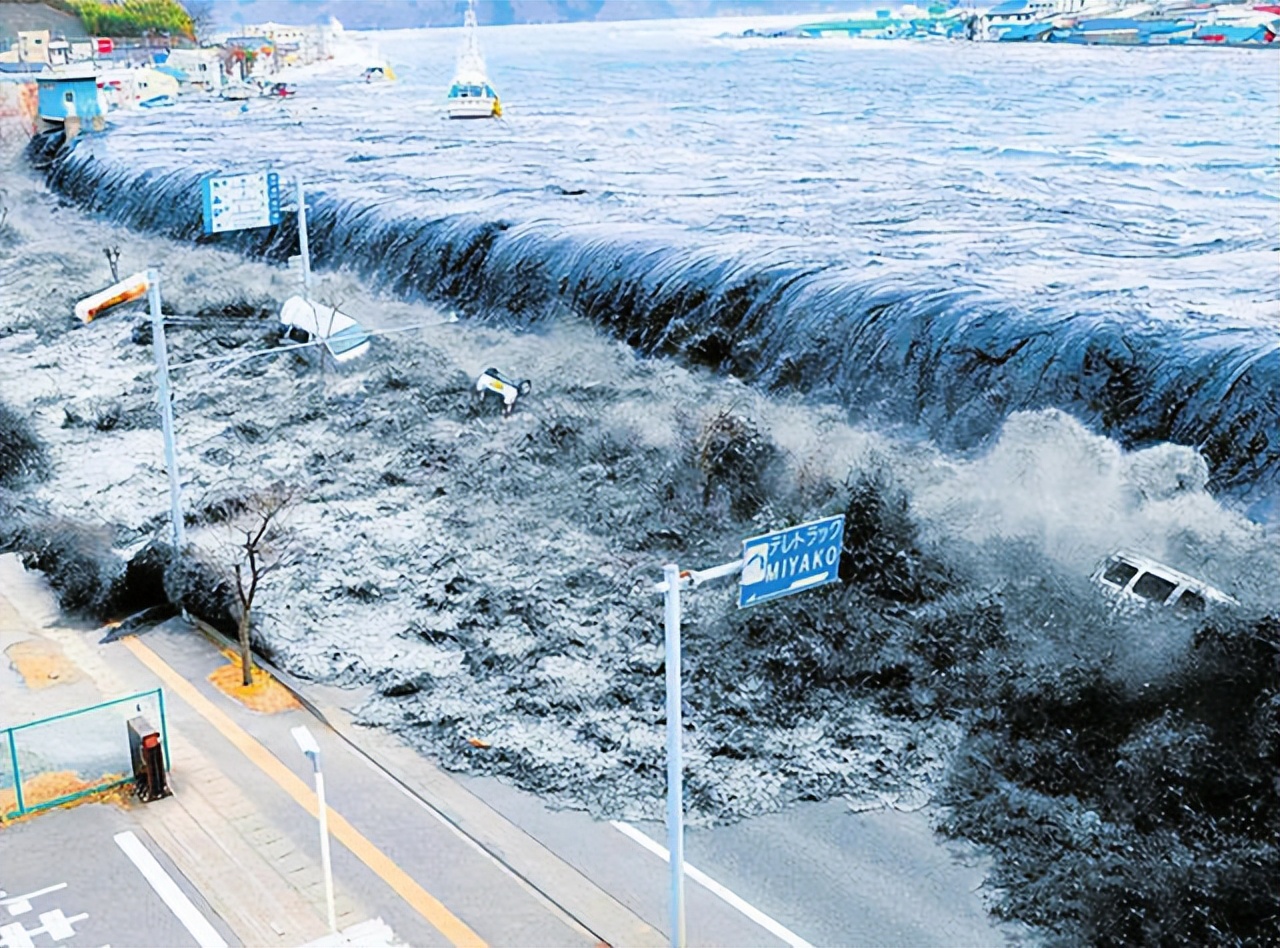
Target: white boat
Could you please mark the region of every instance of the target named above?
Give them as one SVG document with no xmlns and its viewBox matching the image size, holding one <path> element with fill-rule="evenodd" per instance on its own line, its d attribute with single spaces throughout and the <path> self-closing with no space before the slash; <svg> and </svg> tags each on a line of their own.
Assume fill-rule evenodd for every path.
<svg viewBox="0 0 1280 948">
<path fill-rule="evenodd" d="M 236 82 L 225 85 L 220 91 L 221 98 L 234 101 L 241 101 L 257 97 L 259 93 L 255 88 L 243 82 Z"/>
<path fill-rule="evenodd" d="M 366 83 L 390 81 L 395 81 L 396 77 L 394 71 L 390 65 L 386 63 L 379 63 L 369 66 L 362 72 L 362 77 Z"/>
<path fill-rule="evenodd" d="M 487 79 L 484 61 L 479 49 L 477 37 L 477 23 L 474 10 L 474 0 L 469 0 L 464 22 L 465 37 L 458 59 L 457 67 L 447 100 L 447 111 L 450 119 L 485 119 L 502 117 L 501 101 Z"/>
<path fill-rule="evenodd" d="M 146 103 L 153 105 L 160 104 L 154 100 L 166 97 L 175 100 L 181 88 L 176 78 L 159 70 L 150 67 L 122 68 L 103 69 L 99 74 L 98 81 L 101 97 L 110 109 L 129 108 Z"/>
</svg>

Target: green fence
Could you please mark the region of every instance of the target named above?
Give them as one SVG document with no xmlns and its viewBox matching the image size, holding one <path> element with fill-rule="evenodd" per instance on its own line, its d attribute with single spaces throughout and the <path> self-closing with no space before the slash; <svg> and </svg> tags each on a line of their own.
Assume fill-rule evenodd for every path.
<svg viewBox="0 0 1280 948">
<path fill-rule="evenodd" d="M 23 724 L 0 729 L 4 759 L 0 761 L 0 812 L 6 820 L 51 807 L 133 781 L 127 720 L 141 714 L 161 733 L 167 770 L 169 763 L 168 735 L 163 693 L 159 688 Z"/>
</svg>

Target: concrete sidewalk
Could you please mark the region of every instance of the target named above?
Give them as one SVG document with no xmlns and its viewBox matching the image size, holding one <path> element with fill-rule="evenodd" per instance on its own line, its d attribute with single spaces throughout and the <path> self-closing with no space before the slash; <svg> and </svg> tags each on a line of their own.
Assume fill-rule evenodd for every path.
<svg viewBox="0 0 1280 948">
<path fill-rule="evenodd" d="M 3 724 L 18 723 L 163 686 L 168 720 L 172 797 L 130 809 L 134 817 L 244 945 L 261 945 L 418 944 L 660 945 L 663 937 L 620 902 L 391 736 L 360 729 L 361 750 L 338 733 L 353 734 L 346 715 L 335 706 L 257 714 L 218 690 L 207 677 L 227 660 L 215 644 L 183 620 L 174 620 L 129 641 L 99 644 L 104 630 L 66 626 L 40 576 L 26 573 L 14 556 L 0 557 L 0 651 L 40 656 L 36 670 L 53 669 L 57 677 L 37 688 L 10 671 L 3 679 Z M 339 935 L 328 933 L 310 770 L 288 731 L 306 723 L 322 746 L 329 805 Z M 395 762 L 415 777 L 412 793 L 393 772 Z"/>
<path fill-rule="evenodd" d="M 198 743 L 172 721 L 169 732 L 173 797 L 130 808 L 133 816 L 245 945 L 297 946 L 329 937 L 321 872 L 313 860 L 292 845 L 281 845 L 284 835 L 266 819 L 260 808 L 241 791 L 237 780 L 215 764 Z M 0 647 L 12 667 L 15 656 L 39 656 L 38 670 L 50 668 L 57 677 L 33 686 L 10 666 L 0 678 L 0 702 L 4 724 L 24 723 L 153 687 L 93 642 L 95 632 L 60 625 L 57 605 L 39 578 L 28 575 L 14 556 L 0 556 Z M 336 900 L 339 929 L 357 928 L 362 944 L 387 944 L 389 933 L 369 913 L 338 885 Z"/>
</svg>

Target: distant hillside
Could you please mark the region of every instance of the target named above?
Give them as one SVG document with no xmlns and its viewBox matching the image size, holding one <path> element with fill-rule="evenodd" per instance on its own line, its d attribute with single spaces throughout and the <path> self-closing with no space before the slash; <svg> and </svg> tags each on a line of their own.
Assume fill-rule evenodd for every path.
<svg viewBox="0 0 1280 948">
<path fill-rule="evenodd" d="M 754 15 L 843 13 L 890 5 L 869 0 L 477 0 L 477 19 L 482 24 L 538 23 Z M 217 26 L 231 28 L 237 25 L 270 21 L 308 25 L 335 16 L 345 27 L 353 29 L 386 29 L 461 25 L 466 0 L 221 0 L 210 2 L 197 0 L 187 6 L 206 8 Z"/>
</svg>

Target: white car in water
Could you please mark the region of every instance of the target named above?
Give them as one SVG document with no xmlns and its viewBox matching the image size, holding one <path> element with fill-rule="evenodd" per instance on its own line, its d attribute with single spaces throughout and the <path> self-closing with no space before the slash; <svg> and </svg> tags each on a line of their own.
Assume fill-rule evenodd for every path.
<svg viewBox="0 0 1280 948">
<path fill-rule="evenodd" d="M 347 362 L 364 354 L 370 349 L 370 336 L 363 326 L 346 314 L 333 307 L 317 303 L 301 296 L 292 296 L 283 304 L 280 316 L 286 335 L 292 342 L 305 344 L 320 341 L 336 362 Z"/>
<path fill-rule="evenodd" d="M 1238 600 L 1207 583 L 1146 557 L 1121 550 L 1111 556 L 1093 575 L 1093 580 L 1109 593 L 1121 600 L 1172 607 L 1177 613 L 1185 615 L 1203 612 L 1209 604 L 1238 605 Z"/>
</svg>

